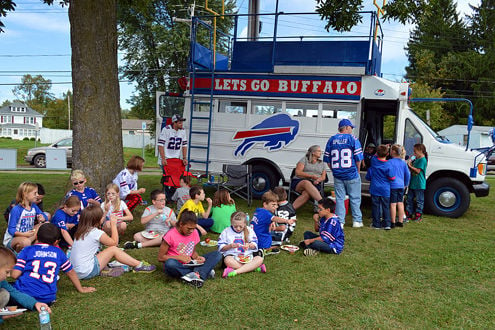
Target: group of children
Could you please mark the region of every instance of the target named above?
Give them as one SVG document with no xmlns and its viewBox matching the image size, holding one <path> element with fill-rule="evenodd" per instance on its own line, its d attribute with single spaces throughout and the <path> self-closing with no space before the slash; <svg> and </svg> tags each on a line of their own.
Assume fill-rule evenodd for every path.
<svg viewBox="0 0 495 330">
<path fill-rule="evenodd" d="M 372 202 L 372 228 L 389 230 L 395 227 L 403 227 L 403 221 L 421 221 L 424 204 L 424 193 L 426 186 L 426 178 L 427 156 L 426 147 L 422 144 L 414 144 L 414 156 L 410 158 L 407 162 L 404 159 L 405 152 L 402 146 L 395 144 L 390 147 L 386 145 L 379 145 L 376 149 L 376 153 L 370 160 L 370 164 L 365 178 L 370 182 L 370 191 Z M 404 209 L 404 194 L 407 188 L 407 192 L 406 212 Z"/>
</svg>

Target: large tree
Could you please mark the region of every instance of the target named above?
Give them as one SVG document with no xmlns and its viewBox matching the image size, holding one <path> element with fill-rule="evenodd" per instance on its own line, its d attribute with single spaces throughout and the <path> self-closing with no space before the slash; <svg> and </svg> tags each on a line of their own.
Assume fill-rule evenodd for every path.
<svg viewBox="0 0 495 330">
<path fill-rule="evenodd" d="M 46 79 L 40 75 L 33 76 L 29 74 L 25 74 L 21 79 L 21 83 L 15 87 L 12 91 L 15 96 L 20 100 L 26 103 L 30 107 L 34 108 L 34 105 L 44 105 L 53 99 L 53 95 L 50 91 L 52 84 L 50 79 Z"/>
</svg>

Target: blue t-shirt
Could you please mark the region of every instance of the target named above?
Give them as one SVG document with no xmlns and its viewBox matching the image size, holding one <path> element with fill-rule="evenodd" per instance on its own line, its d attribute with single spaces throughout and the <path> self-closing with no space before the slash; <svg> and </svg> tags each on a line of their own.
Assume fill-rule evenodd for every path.
<svg viewBox="0 0 495 330">
<path fill-rule="evenodd" d="M 370 194 L 374 196 L 390 197 L 391 181 L 395 179 L 393 169 L 388 161 L 382 160 L 375 156 L 371 161 L 371 168 L 367 170 L 366 179 L 371 182 L 370 187 Z"/>
<path fill-rule="evenodd" d="M 344 236 L 344 232 L 340 224 L 339 218 L 336 216 L 326 219 L 321 217 L 320 221 L 319 234 L 323 241 L 336 251 L 336 254 L 340 254 L 344 247 L 344 243 L 345 239 Z"/>
<path fill-rule="evenodd" d="M 340 133 L 331 137 L 328 141 L 325 149 L 323 161 L 328 164 L 332 171 L 334 177 L 341 180 L 351 180 L 359 177 L 359 172 L 355 163 L 363 160 L 363 154 L 361 144 L 357 138 L 350 134 L 340 134 Z"/>
<path fill-rule="evenodd" d="M 17 262 L 14 268 L 22 272 L 22 273 L 13 286 L 18 290 L 33 297 L 38 301 L 46 303 L 51 303 L 56 299 L 57 285 L 57 278 L 60 270 L 67 272 L 72 271 L 72 266 L 65 254 L 60 248 L 45 244 L 34 244 L 23 249 L 17 256 Z"/>
<path fill-rule="evenodd" d="M 391 158 L 388 162 L 392 168 L 395 179 L 391 183 L 391 189 L 402 189 L 409 185 L 410 177 L 410 172 L 406 163 L 403 159 L 399 158 Z"/>
<path fill-rule="evenodd" d="M 60 228 L 65 230 L 68 231 L 67 227 L 65 226 L 68 224 L 78 224 L 78 214 L 73 215 L 75 216 L 70 216 L 70 215 L 63 211 L 63 209 L 58 209 L 53 216 L 51 220 L 52 223 L 56 225 Z"/>
<path fill-rule="evenodd" d="M 258 248 L 263 249 L 270 248 L 272 244 L 272 238 L 269 231 L 270 224 L 272 219 L 274 215 L 266 209 L 262 208 L 257 208 L 254 214 L 252 219 L 251 224 L 256 235 L 258 239 Z"/>
</svg>

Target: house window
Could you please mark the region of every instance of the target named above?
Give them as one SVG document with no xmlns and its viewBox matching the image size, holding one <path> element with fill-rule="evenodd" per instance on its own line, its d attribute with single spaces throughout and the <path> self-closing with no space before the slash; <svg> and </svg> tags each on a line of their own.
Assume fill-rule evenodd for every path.
<svg viewBox="0 0 495 330">
<path fill-rule="evenodd" d="M 130 135 L 135 135 L 135 131 L 130 130 L 128 133 Z"/>
<path fill-rule="evenodd" d="M 30 116 L 29 121 L 30 124 L 34 124 L 35 123 L 34 118 L 35 117 L 31 117 Z"/>
<path fill-rule="evenodd" d="M 13 132 L 14 135 L 18 135 L 18 129 L 14 129 Z"/>
</svg>

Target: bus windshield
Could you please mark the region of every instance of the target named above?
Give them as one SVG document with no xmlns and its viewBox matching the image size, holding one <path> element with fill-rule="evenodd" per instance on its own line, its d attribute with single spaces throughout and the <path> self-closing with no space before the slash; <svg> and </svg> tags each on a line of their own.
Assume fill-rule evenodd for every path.
<svg viewBox="0 0 495 330">
<path fill-rule="evenodd" d="M 413 114 L 415 115 L 418 120 L 426 129 L 437 141 L 445 143 L 449 143 L 450 141 L 444 136 L 439 135 L 439 134 L 432 129 L 427 123 L 423 121 L 421 117 L 411 109 L 410 109 Z"/>
</svg>

